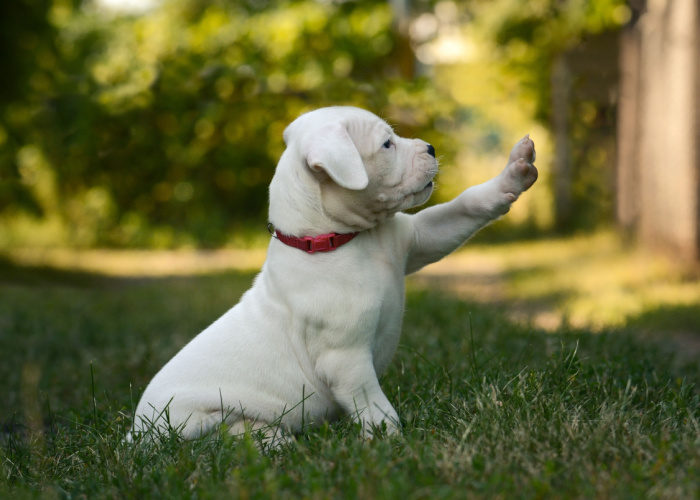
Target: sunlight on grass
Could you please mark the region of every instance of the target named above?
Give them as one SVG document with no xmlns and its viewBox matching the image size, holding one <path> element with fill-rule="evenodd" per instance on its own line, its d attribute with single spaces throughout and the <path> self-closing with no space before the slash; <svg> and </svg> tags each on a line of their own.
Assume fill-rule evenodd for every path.
<svg viewBox="0 0 700 500">
<path fill-rule="evenodd" d="M 232 270 L 246 271 L 260 269 L 266 257 L 266 248 L 261 247 L 255 249 L 187 250 L 82 250 L 42 248 L 15 249 L 6 253 L 12 262 L 24 266 L 50 267 L 62 270 L 90 272 L 119 277 L 138 276 L 148 277 L 163 276 L 183 276 Z"/>
<path fill-rule="evenodd" d="M 577 327 L 597 327 L 622 326 L 631 318 L 653 308 L 674 305 L 700 304 L 700 283 L 696 280 L 688 280 L 681 267 L 662 257 L 637 249 L 625 249 L 619 238 L 610 232 L 592 237 L 578 238 L 566 241 L 516 245 L 504 254 L 507 282 L 506 296 L 512 300 L 539 301 L 549 302 L 562 319 Z"/>
<path fill-rule="evenodd" d="M 470 246 L 422 272 L 417 281 L 433 281 L 437 278 L 445 286 L 474 299 L 496 300 L 504 304 L 516 319 L 532 321 L 539 327 L 554 329 L 566 324 L 576 327 L 606 328 L 622 326 L 633 318 L 653 310 L 671 307 L 686 307 L 700 304 L 700 282 L 681 266 L 664 257 L 634 247 L 626 248 L 620 237 L 611 232 L 603 232 L 596 235 L 489 246 Z M 470 291 L 470 278 L 477 282 L 475 289 Z M 440 276 L 452 276 L 449 280 L 440 280 Z"/>
</svg>

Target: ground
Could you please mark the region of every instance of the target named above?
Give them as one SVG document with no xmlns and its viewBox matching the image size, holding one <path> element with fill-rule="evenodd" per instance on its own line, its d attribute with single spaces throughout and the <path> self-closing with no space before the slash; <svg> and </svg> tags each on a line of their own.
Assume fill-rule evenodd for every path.
<svg viewBox="0 0 700 500">
<path fill-rule="evenodd" d="M 364 443 L 350 419 L 306 430 L 289 446 L 261 454 L 251 436 L 241 441 L 224 433 L 185 443 L 174 434 L 160 437 L 156 449 L 124 444 L 137 396 L 160 367 L 194 335 L 239 299 L 264 259 L 265 250 L 197 252 L 18 251 L 0 263 L 0 377 L 6 390 L 0 393 L 0 498 L 68 497 L 119 498 L 144 496 L 227 498 L 269 497 L 342 498 L 532 498 L 546 496 L 566 498 L 693 498 L 698 496 L 700 465 L 700 399 L 696 347 L 700 285 L 692 273 L 658 257 L 625 246 L 613 234 L 503 245 L 468 244 L 465 249 L 409 278 L 404 332 L 395 356 L 381 383 L 402 421 L 403 435 Z"/>
</svg>

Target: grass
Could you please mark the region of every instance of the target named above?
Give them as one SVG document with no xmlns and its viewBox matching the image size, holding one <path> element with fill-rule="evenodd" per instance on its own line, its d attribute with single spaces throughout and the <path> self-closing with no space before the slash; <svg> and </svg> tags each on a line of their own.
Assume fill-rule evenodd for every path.
<svg viewBox="0 0 700 500">
<path fill-rule="evenodd" d="M 362 442 L 353 423 L 342 421 L 305 431 L 295 442 L 261 455 L 251 437 L 235 439 L 223 434 L 185 443 L 176 436 L 165 436 L 154 450 L 122 443 L 138 393 L 158 370 L 185 342 L 233 304 L 254 278 L 251 272 L 231 271 L 177 277 L 121 278 L 102 274 L 5 265 L 0 267 L 0 376 L 5 390 L 0 393 L 0 498 L 137 498 L 150 497 L 175 498 L 459 498 L 612 497 L 691 498 L 700 495 L 700 408 L 697 359 L 676 359 L 653 339 L 637 337 L 637 327 L 646 320 L 663 329 L 670 318 L 652 307 L 626 322 L 593 328 L 565 325 L 544 331 L 533 321 L 513 321 L 507 307 L 517 285 L 527 278 L 504 265 L 500 296 L 490 306 L 429 286 L 421 278 L 410 282 L 402 343 L 381 385 L 401 416 L 403 436 Z M 681 325 L 698 313 L 697 305 L 681 304 L 686 309 Z M 539 304 L 543 296 L 531 295 L 530 299 Z M 548 273 L 555 284 L 557 272 Z"/>
<path fill-rule="evenodd" d="M 700 281 L 697 273 L 670 259 L 624 243 L 620 237 L 610 231 L 593 235 L 486 246 L 470 244 L 452 258 L 427 269 L 423 281 L 432 286 L 439 285 L 465 298 L 507 304 L 509 314 L 513 319 L 529 321 L 545 329 L 555 330 L 565 325 L 596 329 L 625 326 L 635 321 L 638 327 L 648 326 L 698 332 L 700 325 Z M 475 286 L 475 277 L 480 279 L 482 287 Z"/>
</svg>

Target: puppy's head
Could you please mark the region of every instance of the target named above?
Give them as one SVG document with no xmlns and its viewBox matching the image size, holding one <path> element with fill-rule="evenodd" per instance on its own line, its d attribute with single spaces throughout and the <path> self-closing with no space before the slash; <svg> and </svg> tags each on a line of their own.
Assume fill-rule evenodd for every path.
<svg viewBox="0 0 700 500">
<path fill-rule="evenodd" d="M 306 186 L 307 196 L 314 197 L 314 189 L 324 216 L 352 229 L 367 229 L 396 212 L 419 205 L 427 201 L 433 190 L 432 180 L 438 170 L 434 149 L 423 140 L 399 138 L 387 123 L 370 112 L 350 107 L 330 107 L 306 113 L 291 123 L 284 133 L 287 162 L 299 170 L 296 178 L 305 177 L 313 181 Z"/>
</svg>

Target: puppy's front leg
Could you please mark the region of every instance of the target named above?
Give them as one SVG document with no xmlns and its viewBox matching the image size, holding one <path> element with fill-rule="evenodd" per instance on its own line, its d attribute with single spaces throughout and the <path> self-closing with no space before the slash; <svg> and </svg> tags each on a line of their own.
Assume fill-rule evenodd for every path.
<svg viewBox="0 0 700 500">
<path fill-rule="evenodd" d="M 381 389 L 373 364 L 371 351 L 356 349 L 341 349 L 324 353 L 317 363 L 317 370 L 322 378 L 326 380 L 336 402 L 344 411 L 362 424 L 365 437 L 371 438 L 375 430 L 385 424 L 387 434 L 393 434 L 399 431 L 399 419 L 397 413 Z"/>
<path fill-rule="evenodd" d="M 508 164 L 499 176 L 479 185 L 467 189 L 452 201 L 426 209 L 413 216 L 414 239 L 408 254 L 406 274 L 410 274 L 429 264 L 437 261 L 455 250 L 477 231 L 492 221 L 507 213 L 512 203 L 537 180 L 538 173 L 533 163 L 535 159 L 535 148 L 530 136 L 526 136 L 515 145 L 510 154 Z"/>
</svg>

